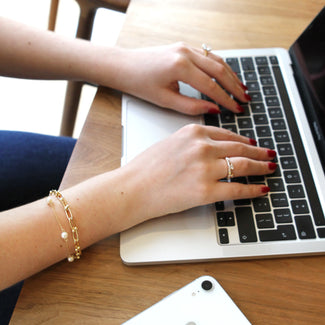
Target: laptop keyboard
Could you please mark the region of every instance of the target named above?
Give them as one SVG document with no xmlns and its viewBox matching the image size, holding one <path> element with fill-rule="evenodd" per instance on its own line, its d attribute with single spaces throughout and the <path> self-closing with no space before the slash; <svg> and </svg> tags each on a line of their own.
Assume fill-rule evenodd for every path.
<svg viewBox="0 0 325 325">
<path fill-rule="evenodd" d="M 248 93 L 252 99 L 249 104 L 244 104 L 245 112 L 241 114 L 235 114 L 221 107 L 221 114 L 215 115 L 210 114 L 205 116 L 206 124 L 224 128 L 256 140 L 259 146 L 276 150 L 278 167 L 274 174 L 266 176 L 256 176 L 233 178 L 232 182 L 265 184 L 271 188 L 269 194 L 259 198 L 220 202 L 216 202 L 216 220 L 218 243 L 224 245 L 291 240 L 314 240 L 318 238 L 325 238 L 325 219 L 317 195 L 303 147 L 284 84 L 276 56 L 250 57 L 226 58 L 225 60 L 237 74 L 248 89 Z"/>
</svg>

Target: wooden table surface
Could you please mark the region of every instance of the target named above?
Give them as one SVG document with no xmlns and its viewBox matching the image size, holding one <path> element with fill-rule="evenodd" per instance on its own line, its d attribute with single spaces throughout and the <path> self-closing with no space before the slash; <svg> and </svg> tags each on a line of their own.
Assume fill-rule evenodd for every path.
<svg viewBox="0 0 325 325">
<path fill-rule="evenodd" d="M 120 324 L 164 297 L 198 277 L 207 274 L 216 278 L 251 322 L 255 324 L 325 324 L 325 275 L 325 256 L 265 260 L 236 261 L 131 267 L 123 265 L 119 256 L 119 235 L 115 235 L 85 250 L 81 260 L 71 264 L 64 261 L 26 280 L 12 319 L 12 324 Z M 204 41 L 214 49 L 261 47 L 281 47 L 288 48 L 291 44 L 324 5 L 324 0 L 162 0 L 132 0 L 118 42 L 119 46 L 132 48 L 164 44 L 182 40 L 199 48 Z M 100 88 L 97 94 L 63 180 L 61 188 L 68 187 L 96 174 L 119 167 L 121 152 L 121 94 L 108 89 Z"/>
</svg>

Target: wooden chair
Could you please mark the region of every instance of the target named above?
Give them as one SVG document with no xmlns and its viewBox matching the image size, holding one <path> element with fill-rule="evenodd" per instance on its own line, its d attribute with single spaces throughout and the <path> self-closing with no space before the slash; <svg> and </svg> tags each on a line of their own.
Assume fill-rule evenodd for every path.
<svg viewBox="0 0 325 325">
<path fill-rule="evenodd" d="M 80 8 L 80 13 L 76 37 L 88 40 L 90 40 L 92 32 L 95 15 L 98 8 L 104 8 L 125 13 L 128 7 L 130 0 L 75 0 L 78 4 Z M 72 136 L 76 119 L 83 83 L 81 82 L 69 81 L 67 87 L 61 124 L 60 135 L 65 136 Z M 54 31 L 55 27 L 57 13 L 59 0 L 51 0 L 48 29 Z"/>
</svg>

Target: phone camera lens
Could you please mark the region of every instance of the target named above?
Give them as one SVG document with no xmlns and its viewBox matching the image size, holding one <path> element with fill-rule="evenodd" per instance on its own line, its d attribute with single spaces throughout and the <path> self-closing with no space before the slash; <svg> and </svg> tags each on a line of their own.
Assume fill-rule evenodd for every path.
<svg viewBox="0 0 325 325">
<path fill-rule="evenodd" d="M 206 280 L 202 282 L 201 285 L 201 286 L 204 290 L 209 291 L 212 287 L 212 282 L 208 280 Z"/>
</svg>

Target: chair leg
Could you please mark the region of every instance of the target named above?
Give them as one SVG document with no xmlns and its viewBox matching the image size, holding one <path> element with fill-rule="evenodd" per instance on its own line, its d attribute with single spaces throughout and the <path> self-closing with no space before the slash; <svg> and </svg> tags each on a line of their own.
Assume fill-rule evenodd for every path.
<svg viewBox="0 0 325 325">
<path fill-rule="evenodd" d="M 49 15 L 48 30 L 52 31 L 56 30 L 55 29 L 57 14 L 58 10 L 59 0 L 51 0 L 50 11 Z"/>
<path fill-rule="evenodd" d="M 66 92 L 63 114 L 62 118 L 61 123 L 60 135 L 72 137 L 76 119 L 83 83 L 81 82 L 69 81 Z M 90 40 L 91 35 L 93 27 L 93 24 L 97 8 L 91 4 L 87 2 L 83 5 L 79 3 L 84 1 L 77 0 L 80 6 L 80 14 L 78 28 L 76 37 L 85 39 Z"/>
<path fill-rule="evenodd" d="M 83 82 L 69 81 L 67 85 L 64 106 L 63 113 L 61 122 L 60 135 L 65 136 L 72 137 L 76 120 L 79 105 Z"/>
</svg>

